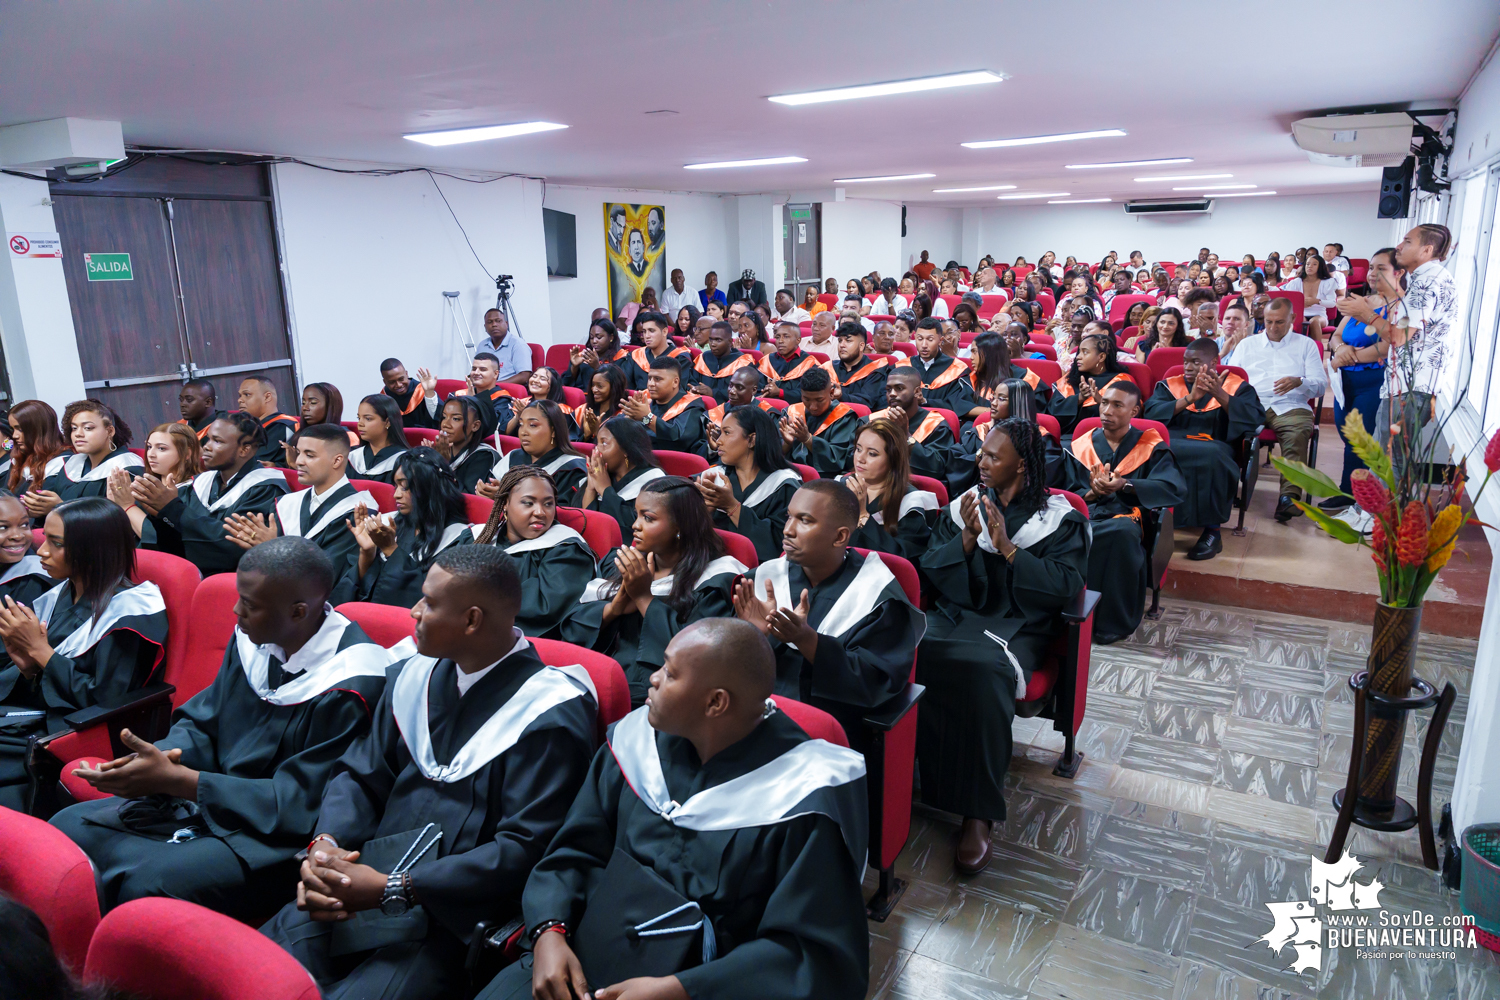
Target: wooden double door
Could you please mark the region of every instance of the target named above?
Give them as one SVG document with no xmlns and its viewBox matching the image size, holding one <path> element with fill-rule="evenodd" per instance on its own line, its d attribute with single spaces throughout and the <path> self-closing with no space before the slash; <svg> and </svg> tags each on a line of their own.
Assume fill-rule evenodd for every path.
<svg viewBox="0 0 1500 1000">
<path fill-rule="evenodd" d="M 56 183 L 51 186 L 86 393 L 112 406 L 131 427 L 137 448 L 155 425 L 180 419 L 177 396 L 182 384 L 190 378 L 207 378 L 215 384 L 219 409 L 235 410 L 239 382 L 250 373 L 265 376 L 276 385 L 282 410 L 297 413 L 299 407 L 267 167 L 258 164 L 220 165 L 170 158 L 151 158 L 94 184 Z M 109 260 L 109 272 L 95 267 L 95 280 L 90 280 L 90 260 Z"/>
</svg>

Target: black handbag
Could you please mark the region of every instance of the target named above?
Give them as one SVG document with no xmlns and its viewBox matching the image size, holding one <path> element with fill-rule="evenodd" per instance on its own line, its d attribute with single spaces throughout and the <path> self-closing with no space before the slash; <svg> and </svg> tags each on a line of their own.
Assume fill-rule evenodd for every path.
<svg viewBox="0 0 1500 1000">
<path fill-rule="evenodd" d="M 585 914 L 573 936 L 573 948 L 590 983 L 600 988 L 637 977 L 664 977 L 716 958 L 716 945 L 711 921 L 696 903 L 685 899 L 658 875 L 617 847 L 600 882 L 588 900 Z"/>
</svg>

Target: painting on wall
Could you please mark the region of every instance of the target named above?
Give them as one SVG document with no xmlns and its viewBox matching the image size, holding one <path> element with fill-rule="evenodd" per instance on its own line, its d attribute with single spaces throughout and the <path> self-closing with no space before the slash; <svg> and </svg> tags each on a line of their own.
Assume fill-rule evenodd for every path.
<svg viewBox="0 0 1500 1000">
<path fill-rule="evenodd" d="M 663 206 L 604 203 L 604 214 L 607 290 L 611 317 L 618 317 L 628 303 L 639 303 L 646 288 L 654 289 L 658 302 L 666 287 L 665 215 Z"/>
</svg>

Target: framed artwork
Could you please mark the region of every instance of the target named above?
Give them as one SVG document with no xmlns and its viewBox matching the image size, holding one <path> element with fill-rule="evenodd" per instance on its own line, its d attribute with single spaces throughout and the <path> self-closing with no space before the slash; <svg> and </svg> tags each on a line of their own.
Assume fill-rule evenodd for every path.
<svg viewBox="0 0 1500 1000">
<path fill-rule="evenodd" d="M 646 288 L 654 289 L 659 300 L 666 287 L 665 215 L 663 206 L 603 203 L 604 215 L 607 291 L 611 318 L 619 316 L 627 304 L 640 301 Z"/>
</svg>

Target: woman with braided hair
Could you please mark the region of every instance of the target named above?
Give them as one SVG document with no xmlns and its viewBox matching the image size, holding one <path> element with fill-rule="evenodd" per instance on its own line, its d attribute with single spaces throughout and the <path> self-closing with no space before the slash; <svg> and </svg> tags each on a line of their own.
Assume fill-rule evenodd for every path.
<svg viewBox="0 0 1500 1000">
<path fill-rule="evenodd" d="M 1069 371 L 1054 386 L 1054 391 L 1046 410 L 1058 420 L 1064 435 L 1071 435 L 1073 427 L 1081 420 L 1098 416 L 1100 394 L 1117 379 L 1131 379 L 1116 356 L 1116 347 L 1112 336 L 1102 333 L 1086 333 L 1081 338 Z"/>
<path fill-rule="evenodd" d="M 932 587 L 934 602 L 918 652 L 917 680 L 927 688 L 918 722 L 918 753 L 924 802 L 964 817 L 954 865 L 967 875 L 982 870 L 989 861 L 991 829 L 1006 816 L 1002 789 L 1011 754 L 1011 727 L 1017 701 L 1063 625 L 1058 613 L 1083 590 L 1088 560 L 1088 524 L 1063 495 L 1049 494 L 1046 485 L 1046 451 L 1041 432 L 1033 422 L 1013 416 L 1001 421 L 986 437 L 978 458 L 979 484 L 955 499 L 938 517 L 928 547 L 919 562 Z"/>
<path fill-rule="evenodd" d="M 520 605 L 514 624 L 531 638 L 558 638 L 558 625 L 577 604 L 595 570 L 595 558 L 585 539 L 577 530 L 557 521 L 557 484 L 552 475 L 539 466 L 524 465 L 508 469 L 497 482 L 494 506 L 485 525 L 473 525 L 477 544 L 496 544 L 514 559 L 521 582 Z"/>
</svg>

